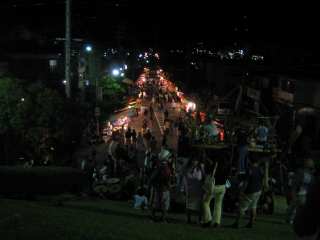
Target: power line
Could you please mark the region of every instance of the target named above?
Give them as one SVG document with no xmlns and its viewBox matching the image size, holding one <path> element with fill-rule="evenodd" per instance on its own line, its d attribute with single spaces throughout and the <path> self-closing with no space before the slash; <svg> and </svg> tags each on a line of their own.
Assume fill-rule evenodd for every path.
<svg viewBox="0 0 320 240">
<path fill-rule="evenodd" d="M 38 6 L 54 5 L 61 4 L 65 4 L 65 2 L 52 2 L 48 3 L 40 3 L 24 4 L 17 4 L 4 6 L 0 6 L 0 8 L 18 8 L 23 7 Z"/>
<path fill-rule="evenodd" d="M 99 2 L 99 3 L 83 1 L 73 1 L 73 3 L 77 3 L 89 5 L 104 6 L 109 6 L 119 8 L 135 9 L 155 11 L 163 12 L 186 13 L 198 14 L 202 15 L 220 17 L 240 19 L 258 20 L 267 22 L 286 23 L 301 24 L 320 25 L 319 21 L 309 21 L 311 22 L 292 20 L 286 20 L 278 18 L 270 18 L 255 16 L 248 14 L 241 14 L 240 10 L 238 11 L 240 14 L 227 14 L 221 13 L 220 9 L 214 12 L 211 7 L 204 10 L 195 10 L 193 5 L 188 6 L 193 10 L 188 10 L 184 9 L 185 5 L 183 6 L 180 4 L 177 5 L 176 8 L 169 8 L 153 7 L 145 4 L 141 5 L 134 4 L 136 5 L 118 4 L 103 3 Z M 280 16 L 285 17 L 285 14 L 293 12 L 295 17 L 298 15 L 293 11 L 281 11 Z M 268 16 L 276 15 L 274 10 L 272 14 L 268 14 Z M 226 7 L 225 10 L 228 11 L 229 7 Z M 197 6 L 202 8 L 202 5 Z M 255 10 L 254 12 L 260 13 Z M 170 17 L 166 15 L 165 17 Z M 312 9 L 312 6 L 309 7 Z M 157 17 L 157 15 L 154 16 Z M 178 18 L 175 19 L 178 20 Z"/>
</svg>

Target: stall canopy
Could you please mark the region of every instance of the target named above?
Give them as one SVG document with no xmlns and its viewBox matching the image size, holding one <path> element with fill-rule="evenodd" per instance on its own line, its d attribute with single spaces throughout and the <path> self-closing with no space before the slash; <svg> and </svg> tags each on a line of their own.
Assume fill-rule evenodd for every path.
<svg viewBox="0 0 320 240">
<path fill-rule="evenodd" d="M 129 105 L 129 106 L 118 109 L 117 108 L 114 112 L 114 114 L 117 114 L 131 109 L 132 110 L 136 109 L 135 108 L 135 105 Z"/>
<path fill-rule="evenodd" d="M 114 113 L 117 113 L 122 112 L 126 110 L 133 109 L 135 108 L 138 102 L 138 99 L 136 98 L 130 98 L 127 100 L 122 102 L 118 109 L 116 109 L 115 108 Z"/>
<path fill-rule="evenodd" d="M 111 115 L 109 121 L 112 125 L 114 127 L 118 126 L 122 126 L 123 125 L 131 122 L 134 114 L 134 110 L 133 109 L 129 109 L 129 110 L 124 111 L 120 113 L 118 113 Z"/>
</svg>

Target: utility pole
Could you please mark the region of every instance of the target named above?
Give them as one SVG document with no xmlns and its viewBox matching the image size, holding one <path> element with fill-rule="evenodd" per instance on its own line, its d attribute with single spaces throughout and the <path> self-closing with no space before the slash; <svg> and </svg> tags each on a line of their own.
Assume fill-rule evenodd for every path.
<svg viewBox="0 0 320 240">
<path fill-rule="evenodd" d="M 154 49 L 155 53 L 157 50 L 157 29 L 155 29 L 155 38 Z"/>
<path fill-rule="evenodd" d="M 190 43 L 188 43 L 188 49 L 187 60 L 186 58 L 187 62 L 186 77 L 186 88 L 187 88 L 189 80 L 189 71 L 190 57 Z"/>
<path fill-rule="evenodd" d="M 66 46 L 65 57 L 66 62 L 65 67 L 66 86 L 66 94 L 68 98 L 71 98 L 71 82 L 70 65 L 71 47 L 71 23 L 71 11 L 70 13 L 71 5 L 71 0 L 66 0 L 66 43 L 65 48 Z"/>
</svg>

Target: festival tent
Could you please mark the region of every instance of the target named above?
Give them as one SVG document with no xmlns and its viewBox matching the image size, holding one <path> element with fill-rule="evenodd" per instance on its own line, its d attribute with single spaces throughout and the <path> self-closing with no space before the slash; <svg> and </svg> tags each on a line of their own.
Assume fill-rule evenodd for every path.
<svg viewBox="0 0 320 240">
<path fill-rule="evenodd" d="M 127 78 L 126 78 L 122 80 L 124 81 L 123 82 L 130 85 L 131 84 L 133 84 L 133 81 L 131 79 Z"/>
<path fill-rule="evenodd" d="M 122 102 L 118 109 L 116 109 L 115 108 L 114 113 L 124 112 L 123 111 L 131 109 L 134 109 L 138 103 L 139 102 L 137 98 L 130 98 L 127 100 Z"/>
</svg>

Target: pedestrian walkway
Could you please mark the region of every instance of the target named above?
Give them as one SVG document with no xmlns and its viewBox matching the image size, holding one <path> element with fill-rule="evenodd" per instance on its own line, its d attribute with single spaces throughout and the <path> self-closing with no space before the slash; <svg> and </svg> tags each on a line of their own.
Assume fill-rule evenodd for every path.
<svg viewBox="0 0 320 240">
<path fill-rule="evenodd" d="M 162 134 L 163 134 L 165 130 L 164 119 L 164 115 L 162 111 L 155 110 L 154 113 L 156 119 L 160 129 L 161 133 Z"/>
</svg>

